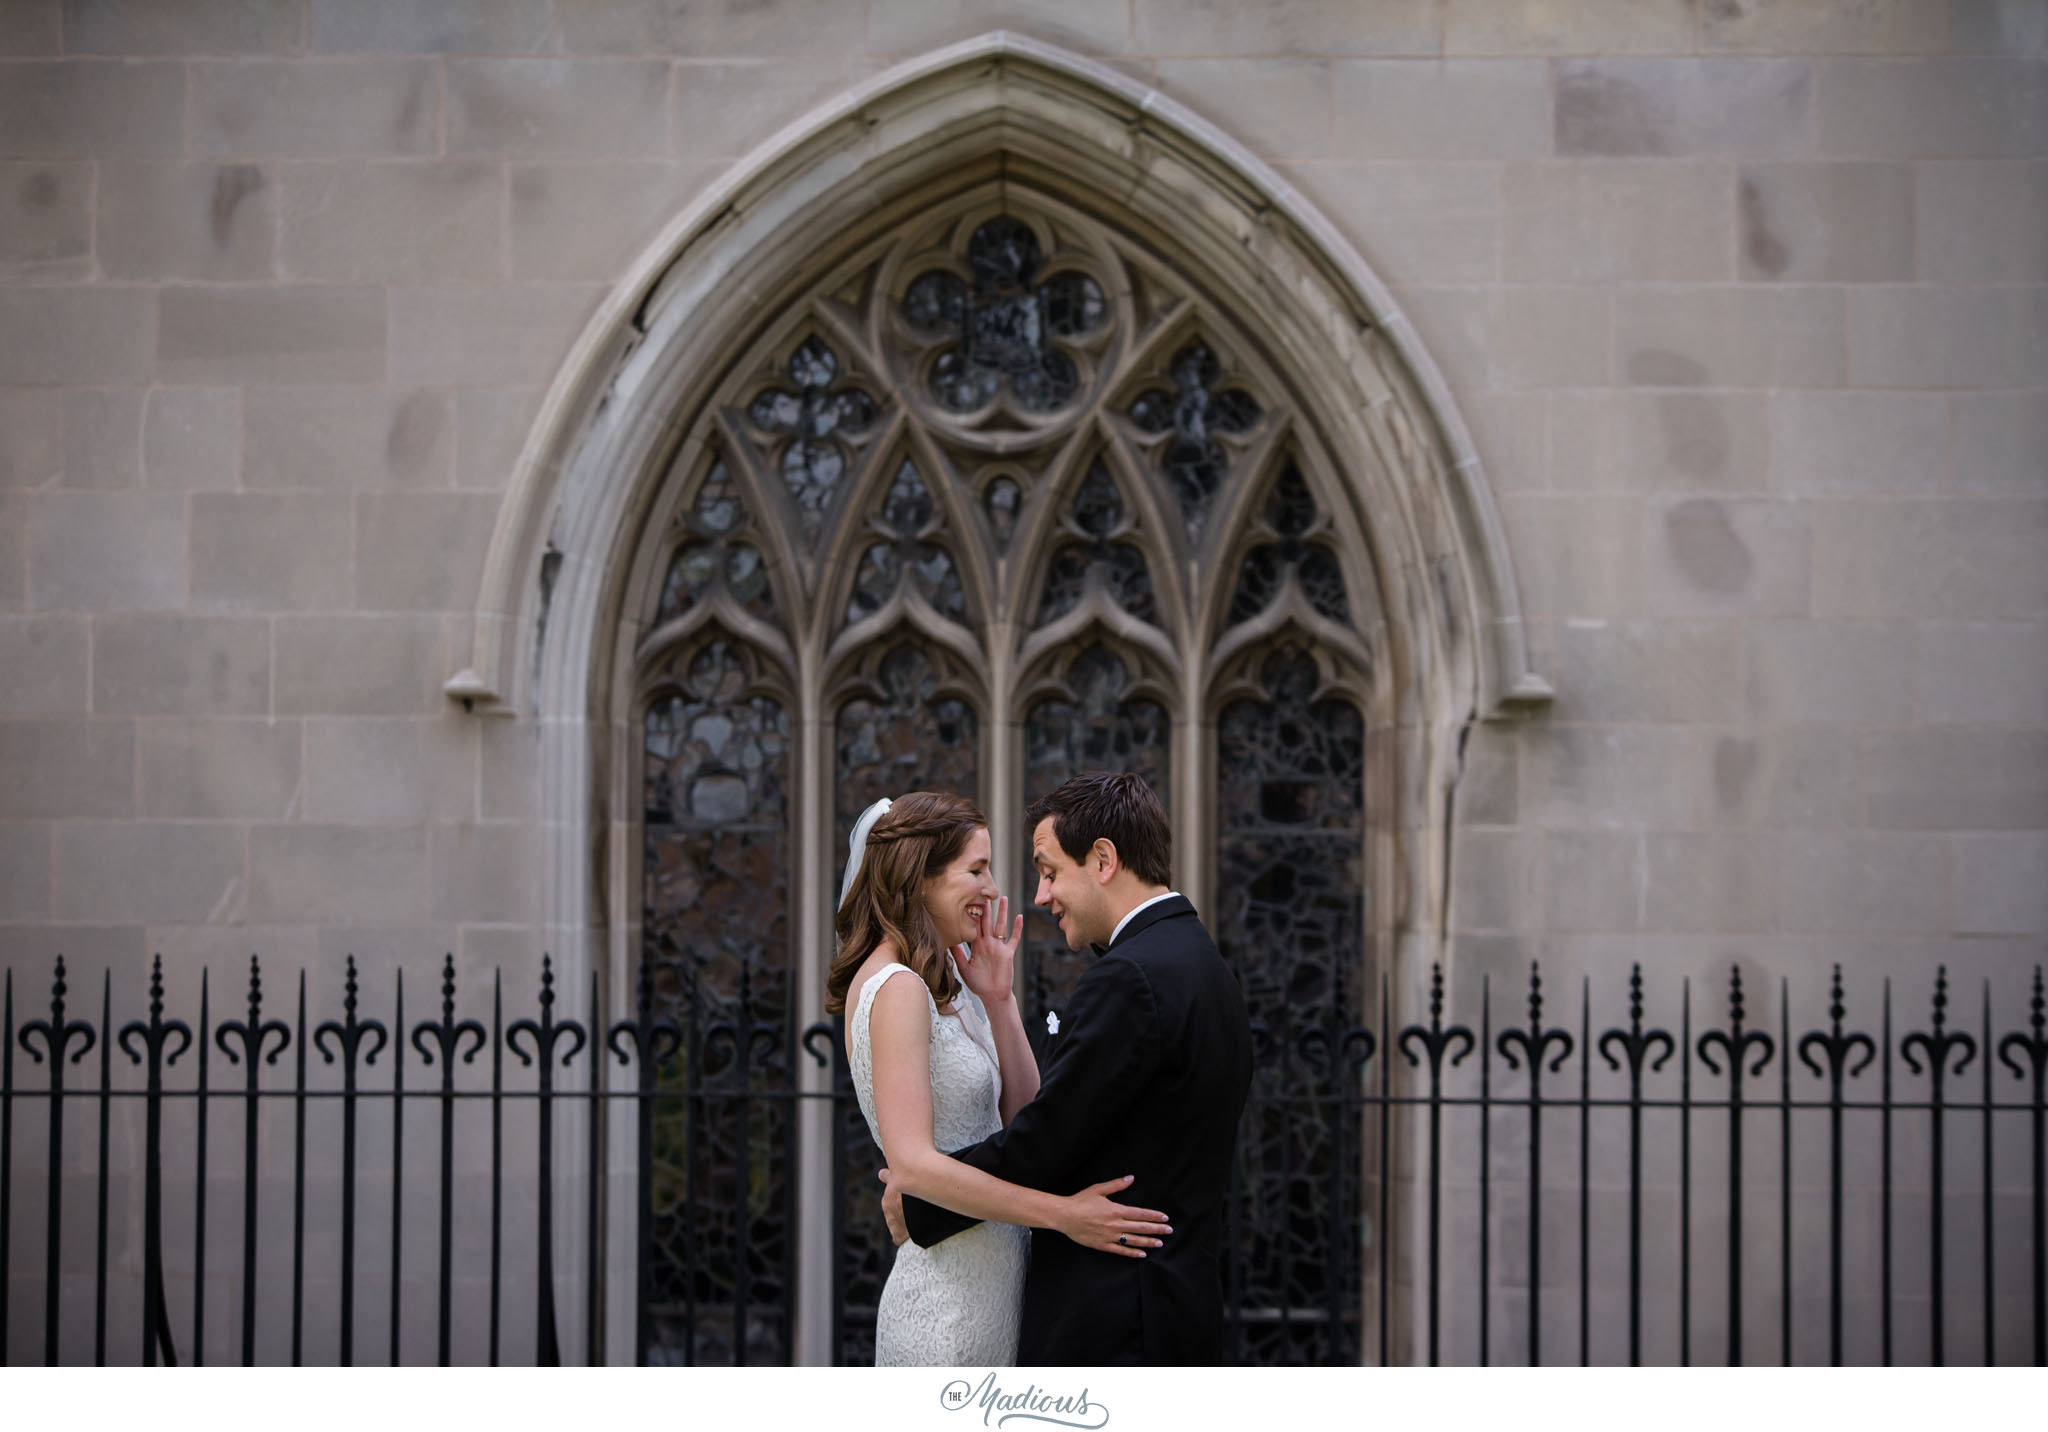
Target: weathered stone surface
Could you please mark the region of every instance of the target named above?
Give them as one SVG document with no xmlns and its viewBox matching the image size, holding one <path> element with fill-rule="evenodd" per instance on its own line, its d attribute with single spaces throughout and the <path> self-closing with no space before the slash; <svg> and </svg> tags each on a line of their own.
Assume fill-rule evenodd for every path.
<svg viewBox="0 0 2048 1432">
<path fill-rule="evenodd" d="M 1434 162 L 1318 163 L 1282 165 L 1287 178 L 1333 219 L 1387 281 L 1398 286 L 1492 283 L 1499 273 L 1501 189 L 1499 165 L 1479 162 L 1452 164 Z"/>
<path fill-rule="evenodd" d="M 54 486 L 63 479 L 65 438 L 63 397 L 56 391 L 44 389 L 0 389 L 0 489 L 30 489 Z"/>
<path fill-rule="evenodd" d="M 90 271 L 92 244 L 91 198 L 93 169 L 84 163 L 44 162 L 0 162 L 0 279 L 56 280 L 86 277 Z"/>
<path fill-rule="evenodd" d="M 1742 644 L 1739 629 L 1732 623 L 1615 621 L 1578 619 L 1560 622 L 1556 628 L 1557 719 L 1588 721 L 1728 721 L 1740 718 Z"/>
<path fill-rule="evenodd" d="M 1804 616 L 1810 611 L 1811 535 L 1806 511 L 1798 504 L 1765 500 L 1700 497 L 1654 501 L 1646 511 L 1646 591 L 1651 612 L 1661 616 Z"/>
<path fill-rule="evenodd" d="M 1972 387 L 2003 388 L 2048 386 L 2048 286 L 1967 288 L 1912 285 L 1858 288 L 1849 293 L 1848 330 L 1850 372 L 1859 385 L 1882 387 Z"/>
<path fill-rule="evenodd" d="M 298 722 L 262 719 L 232 720 L 218 718 L 198 720 L 169 719 L 138 722 L 141 810 L 144 818 L 247 819 L 274 820 L 289 817 L 299 794 L 301 735 Z"/>
<path fill-rule="evenodd" d="M 1904 726 L 1913 721 L 1914 691 L 1907 674 L 1914 664 L 1916 633 L 1910 624 L 1789 621 L 1758 621 L 1744 624 L 1742 643 L 1743 668 L 1742 683 L 1748 714 L 1755 720 L 1781 726 L 1809 723 L 1872 726 Z"/>
<path fill-rule="evenodd" d="M 1622 487 L 1691 494 L 1759 492 L 1771 486 L 1771 432 L 1767 399 L 1760 394 L 1671 390 L 1615 395 L 1621 414 Z M 1553 427 L 1561 436 L 1568 432 L 1572 416 L 1553 414 Z"/>
<path fill-rule="evenodd" d="M 1414 289 L 1404 296 L 1419 333 L 1455 385 L 1498 388 L 1604 386 L 1609 380 L 1609 342 L 1612 318 L 1610 293 L 1595 286 L 1520 286 L 1483 289 Z"/>
<path fill-rule="evenodd" d="M 603 295 L 597 287 L 549 284 L 496 287 L 472 285 L 393 290 L 391 340 L 391 382 L 404 385 L 501 386 L 542 383 L 552 376 Z"/>
<path fill-rule="evenodd" d="M 1892 933 L 1944 931 L 1949 926 L 1949 888 L 1946 850 L 1940 837 L 1879 831 L 1784 834 L 1777 839 L 1780 925 L 1787 931 L 1818 933 Z"/>
<path fill-rule="evenodd" d="M 1958 491 L 1974 494 L 2040 495 L 2048 481 L 2048 391 L 1959 393 L 1951 395 L 1953 477 Z"/>
<path fill-rule="evenodd" d="M 531 53 L 541 48 L 549 33 L 552 7 L 550 0 L 308 0 L 307 47 L 314 53 L 380 53 L 403 52 L 470 53 Z"/>
<path fill-rule="evenodd" d="M 1844 291 L 1822 286 L 1779 287 L 1768 290 L 1646 286 L 1616 291 L 1613 337 L 1615 376 L 1633 387 L 1841 387 L 1846 376 Z"/>
<path fill-rule="evenodd" d="M 1915 711 L 1920 721 L 1939 724 L 1996 725 L 2048 727 L 2048 628 L 2037 622 L 1985 623 L 1925 622 L 1918 626 Z"/>
<path fill-rule="evenodd" d="M 1555 146 L 1560 155 L 1607 156 L 1657 155 L 1790 156 L 1811 152 L 1813 69 L 1803 60 L 1608 59 L 1561 61 L 1556 65 Z"/>
<path fill-rule="evenodd" d="M 1138 0 L 1133 10 L 1136 53 L 1161 56 L 1202 55 L 1438 55 L 1442 49 L 1435 0 L 1387 0 L 1366 12 L 1347 0 L 1276 0 L 1255 9 L 1222 0 Z"/>
<path fill-rule="evenodd" d="M 1840 831 L 1863 822 L 1862 790 L 1854 743 L 1837 728 L 1826 726 L 1780 726 L 1759 731 L 1752 727 L 1707 732 L 1709 783 L 1701 824 L 1718 828 L 1775 828 Z"/>
<path fill-rule="evenodd" d="M 352 512 L 346 495 L 235 492 L 199 495 L 192 504 L 192 604 L 199 610 L 252 612 L 333 610 L 348 605 L 353 573 Z"/>
<path fill-rule="evenodd" d="M 249 391 L 245 397 L 244 485 L 253 489 L 309 489 L 332 490 L 439 487 L 448 484 L 454 452 L 454 422 L 449 394 L 434 391 L 369 388 L 304 388 Z"/>
<path fill-rule="evenodd" d="M 1335 125 L 1333 152 L 1341 156 L 1365 158 L 1495 159 L 1548 154 L 1550 149 L 1551 93 L 1549 67 L 1541 61 L 1467 60 L 1421 66 L 1407 61 L 1341 61 L 1332 66 Z"/>
<path fill-rule="evenodd" d="M 1940 54 L 1949 48 L 1947 6 L 1916 0 L 1856 0 L 1852 3 L 1774 4 L 1766 0 L 1711 0 L 1700 11 L 1700 49 L 1710 52 L 1751 53 Z"/>
<path fill-rule="evenodd" d="M 1515 553 L 1525 612 L 1531 616 L 1628 618 L 1642 614 L 1644 593 L 1643 503 L 1634 497 L 1534 497 L 1502 500 L 1501 511 Z"/>
<path fill-rule="evenodd" d="M 1830 493 L 1937 493 L 1947 485 L 1949 415 L 1947 398 L 1943 394 L 1823 392 L 1778 393 L 1771 402 L 1771 464 L 1774 487 L 1783 492 Z"/>
<path fill-rule="evenodd" d="M 1779 894 L 1779 874 L 1774 837 L 1759 838 L 1753 834 L 1650 831 L 1644 837 L 1645 883 L 1643 897 L 1643 925 L 1652 930 L 1762 934 L 1775 928 Z"/>
<path fill-rule="evenodd" d="M 1552 739 L 1532 744 L 1522 755 L 1520 803 L 1525 822 L 1547 828 L 1609 829 L 1625 827 L 1687 828 L 1695 825 L 1707 772 L 1699 733 L 1687 726 L 1561 725 L 1552 728 Z"/>
<path fill-rule="evenodd" d="M 1724 165 L 1639 162 L 1536 162 L 1508 164 L 1503 180 L 1502 231 L 1502 278 L 1508 282 L 1707 282 L 1732 278 L 1733 215 L 1728 204 L 1728 177 Z"/>
<path fill-rule="evenodd" d="M 71 54 L 141 55 L 211 55 L 288 52 L 299 47 L 305 0 L 238 0 L 231 5 L 212 0 L 64 0 L 64 48 Z"/>
<path fill-rule="evenodd" d="M 2041 829 L 2048 826 L 2048 731 L 1925 727 L 1915 730 L 1866 732 L 1860 738 L 1859 751 L 1868 808 L 1868 822 L 1872 827 L 1931 830 Z"/>
<path fill-rule="evenodd" d="M 157 338 L 155 294 L 140 288 L 105 286 L 47 287 L 12 287 L 0 291 L 0 330 L 8 339 L 0 344 L 0 384 L 114 384 L 147 381 Z"/>
<path fill-rule="evenodd" d="M 775 60 L 681 62 L 675 68 L 670 106 L 670 152 L 680 158 L 695 160 L 738 157 L 856 80 L 855 69 L 837 65 L 821 70 L 818 63 Z"/>
<path fill-rule="evenodd" d="M 2016 58 L 1928 58 L 1924 59 L 1846 59 L 1817 61 L 1816 133 L 1821 151 L 1850 157 L 1911 158 L 2038 156 L 2048 145 L 2048 87 L 2041 84 L 2039 64 Z"/>
<path fill-rule="evenodd" d="M 13 720 L 0 722 L 0 816 L 9 819 L 124 818 L 135 811 L 135 722 L 126 720 L 80 719 L 74 716 L 59 720 Z"/>
<path fill-rule="evenodd" d="M 6 674 L 0 682 L 0 716 L 57 716 L 81 713 L 88 709 L 88 620 L 72 615 L 0 616 L 0 671 Z"/>
<path fill-rule="evenodd" d="M 158 352 L 161 373 L 171 381 L 197 383 L 303 384 L 377 381 L 385 375 L 386 295 L 375 287 L 309 286 L 253 288 L 174 287 L 163 290 Z"/>
<path fill-rule="evenodd" d="M 442 648 L 440 621 L 430 616 L 330 615 L 281 618 L 277 621 L 278 671 L 276 685 L 276 709 L 279 714 L 328 715 L 401 715 L 433 713 L 441 708 Z"/>
<path fill-rule="evenodd" d="M 56 827 L 54 908 L 58 919 L 210 922 L 234 911 L 242 899 L 248 840 L 242 828 L 179 822 L 67 822 Z"/>
<path fill-rule="evenodd" d="M 660 60 L 463 60 L 448 62 L 447 148 L 452 154 L 489 154 L 521 157 L 662 155 L 666 150 L 670 66 Z"/>
<path fill-rule="evenodd" d="M 237 389 L 160 388 L 150 391 L 145 410 L 142 443 L 143 478 L 147 487 L 170 490 L 232 489 L 238 482 L 242 397 Z"/>
<path fill-rule="evenodd" d="M 434 919 L 499 924 L 528 924 L 540 915 L 540 890 L 528 874 L 535 862 L 536 827 L 528 822 L 434 826 L 431 835 L 433 886 L 432 914 Z"/>
<path fill-rule="evenodd" d="M 230 617 L 106 616 L 95 621 L 93 651 L 94 711 L 101 714 L 214 716 L 259 715 L 269 711 L 271 634 L 265 621 Z"/>
<path fill-rule="evenodd" d="M 184 67 L 174 63 L 136 63 L 92 60 L 58 61 L 0 61 L 0 153 L 9 156 L 109 157 L 177 154 L 184 143 Z"/>
<path fill-rule="evenodd" d="M 1914 263 L 1914 183 L 1912 167 L 1901 163 L 1851 162 L 1785 162 L 1744 164 L 1738 174 L 1737 204 L 1740 226 L 1739 275 L 1746 280 L 1878 282 L 1910 279 Z"/>
<path fill-rule="evenodd" d="M 38 920 L 48 918 L 51 896 L 50 892 L 52 828 L 48 823 L 0 822 L 0 921 Z"/>
<path fill-rule="evenodd" d="M 383 718 L 307 721 L 305 815 L 309 821 L 346 824 L 413 825 L 474 819 L 477 805 L 477 747 L 482 735 L 476 724 L 444 711 L 439 717 L 419 719 Z"/>
<path fill-rule="evenodd" d="M 510 166 L 510 251 L 515 280 L 615 281 L 676 213 L 720 172 L 720 166 L 704 163 L 675 164 L 626 161 L 604 162 L 516 164 Z"/>
<path fill-rule="evenodd" d="M 625 0 L 557 0 L 557 23 L 563 48 L 570 53 L 695 56 L 841 56 L 860 52 L 865 46 L 863 7 L 849 5 L 819 6 L 804 0 Z"/>
<path fill-rule="evenodd" d="M 2048 52 L 2048 9 L 2031 0 L 1953 0 L 1951 23 L 1952 48 L 1959 54 L 2038 55 Z"/>
<path fill-rule="evenodd" d="M 192 152 L 206 157 L 299 157 L 430 154 L 438 148 L 437 114 L 441 101 L 441 81 L 434 61 L 367 59 L 196 62 L 190 66 Z"/>
<path fill-rule="evenodd" d="M 1324 157 L 1332 152 L 1332 67 L 1324 61 L 1287 59 L 1231 60 L 1167 60 L 1159 65 L 1159 89 L 1228 131 L 1261 156 L 1300 158 Z"/>
<path fill-rule="evenodd" d="M 425 830 L 326 825 L 283 824 L 252 826 L 250 833 L 248 915 L 251 920 L 323 921 L 363 916 L 389 921 L 425 919 L 429 888 L 426 834 Z"/>
<path fill-rule="evenodd" d="M 1458 832 L 1452 858 L 1451 924 L 1455 929 L 1479 931 L 1536 929 L 1541 927 L 1542 868 L 1537 860 L 1542 850 L 1534 834 L 1518 830 L 1468 828 Z"/>
<path fill-rule="evenodd" d="M 1004 27 L 1089 55 L 1120 55 L 1131 48 L 1132 20 L 1129 8 L 1093 0 L 871 0 L 867 6 L 866 49 L 873 55 L 907 56 L 971 38 Z M 826 18 L 814 9 L 815 23 Z"/>
<path fill-rule="evenodd" d="M 467 390 L 456 394 L 456 486 L 500 491 L 509 484 L 543 395 L 531 388 Z"/>
<path fill-rule="evenodd" d="M 2037 560 L 2048 531 L 2048 502 L 1984 498 L 1951 500 L 1834 502 L 1814 505 L 1814 615 L 1825 618 L 2036 620 L 2048 615 L 2048 565 Z"/>
<path fill-rule="evenodd" d="M 0 7 L 0 56 L 56 55 L 62 47 L 63 20 L 60 0 L 14 0 L 9 4 Z"/>
<path fill-rule="evenodd" d="M 27 494 L 0 491 L 0 611 L 20 611 L 27 607 L 27 517 L 31 499 Z"/>
<path fill-rule="evenodd" d="M 504 179 L 501 165 L 479 160 L 450 161 L 340 161 L 276 166 L 282 193 L 280 270 L 289 279 L 329 282 L 416 282 L 455 279 L 496 279 L 504 273 Z"/>
<path fill-rule="evenodd" d="M 1957 933 L 2035 935 L 2048 931 L 2048 882 L 2040 877 L 2048 867 L 2048 836 L 2036 831 L 2008 833 L 1959 835 L 1952 838 L 1954 869 L 1954 929 Z"/>
<path fill-rule="evenodd" d="M 2048 162 L 2025 163 L 1998 161 L 1929 162 L 1917 166 L 1916 204 L 1917 278 L 1944 283 L 2048 283 Z"/>
<path fill-rule="evenodd" d="M 182 607 L 185 601 L 187 524 L 183 501 L 176 496 L 85 492 L 38 493 L 31 510 L 28 541 L 32 552 L 30 602 L 36 610 L 117 611 L 171 611 Z"/>
<path fill-rule="evenodd" d="M 365 610 L 466 610 L 474 604 L 487 548 L 499 508 L 498 498 L 485 494 L 368 494 L 356 500 L 356 607 Z"/>
<path fill-rule="evenodd" d="M 1544 929 L 1555 932 L 1628 931 L 1642 928 L 1644 888 L 1644 840 L 1638 832 L 1561 830 L 1547 832 L 1543 837 Z"/>
<path fill-rule="evenodd" d="M 1554 0 L 1541 4 L 1501 4 L 1494 0 L 1447 0 L 1444 9 L 1444 47 L 1447 54 L 1486 54 L 1687 53 L 1693 48 L 1694 0 Z"/>
<path fill-rule="evenodd" d="M 127 389 L 74 389 L 63 394 L 64 450 L 64 487 L 89 490 L 122 490 L 135 488 L 141 480 L 142 437 L 147 406 L 145 390 Z"/>
</svg>

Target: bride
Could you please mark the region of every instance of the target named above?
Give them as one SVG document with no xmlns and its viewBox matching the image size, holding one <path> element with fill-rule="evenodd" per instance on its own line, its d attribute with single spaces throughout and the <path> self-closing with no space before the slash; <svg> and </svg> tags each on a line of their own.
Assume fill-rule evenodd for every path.
<svg viewBox="0 0 2048 1432">
<path fill-rule="evenodd" d="M 879 1302 L 876 1365 L 1007 1365 L 1015 1362 L 1030 1228 L 1051 1229 L 1106 1255 L 1142 1258 L 1168 1230 L 1163 1214 L 1114 1202 L 1106 1195 L 1129 1188 L 1130 1177 L 1099 1183 L 1064 1197 L 1008 1183 L 944 1155 L 995 1133 L 1037 1093 L 1039 1078 L 1012 992 L 1012 967 L 1024 924 L 1020 913 L 1004 938 L 1010 912 L 991 875 L 991 842 L 985 819 L 973 802 L 947 793 L 917 792 L 871 805 L 854 827 L 836 922 L 839 950 L 827 973 L 827 1013 L 845 1013 L 845 1041 L 860 1106 L 888 1166 L 892 1187 L 985 1221 L 930 1248 L 901 1245 Z"/>
</svg>

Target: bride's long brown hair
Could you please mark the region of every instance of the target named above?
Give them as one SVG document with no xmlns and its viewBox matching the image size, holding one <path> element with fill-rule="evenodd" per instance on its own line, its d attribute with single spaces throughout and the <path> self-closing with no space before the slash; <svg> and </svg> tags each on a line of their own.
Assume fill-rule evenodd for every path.
<svg viewBox="0 0 2048 1432">
<path fill-rule="evenodd" d="M 869 956 L 886 939 L 903 952 L 900 960 L 923 980 L 935 1001 L 943 1005 L 957 996 L 961 987 L 924 900 L 925 881 L 942 873 L 962 853 L 973 833 L 988 823 L 975 802 L 949 793 L 918 791 L 899 797 L 869 831 L 860 868 L 835 920 L 839 949 L 827 972 L 825 1009 L 829 1015 L 843 1012 L 852 978 Z"/>
</svg>

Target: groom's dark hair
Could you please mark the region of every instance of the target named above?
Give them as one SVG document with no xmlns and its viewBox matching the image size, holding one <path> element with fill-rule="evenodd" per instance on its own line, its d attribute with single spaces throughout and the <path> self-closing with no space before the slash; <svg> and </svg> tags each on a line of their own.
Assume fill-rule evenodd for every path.
<svg viewBox="0 0 2048 1432">
<path fill-rule="evenodd" d="M 1165 886 L 1171 883 L 1172 836 L 1164 808 L 1146 781 L 1136 774 L 1098 771 L 1077 774 L 1031 804 L 1026 813 L 1028 828 L 1034 831 L 1048 817 L 1052 817 L 1054 837 L 1067 856 L 1079 864 L 1098 838 L 1112 843 L 1122 864 L 1147 885 Z"/>
</svg>

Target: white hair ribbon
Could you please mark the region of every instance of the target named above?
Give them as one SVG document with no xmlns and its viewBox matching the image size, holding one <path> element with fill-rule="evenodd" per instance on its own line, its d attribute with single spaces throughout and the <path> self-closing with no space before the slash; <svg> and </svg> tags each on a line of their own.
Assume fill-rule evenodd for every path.
<svg viewBox="0 0 2048 1432">
<path fill-rule="evenodd" d="M 867 808 L 857 820 L 849 838 L 849 855 L 839 894 L 839 907 L 843 906 L 852 888 L 863 860 L 868 835 L 875 824 L 892 806 L 891 798 L 883 797 Z"/>
</svg>

